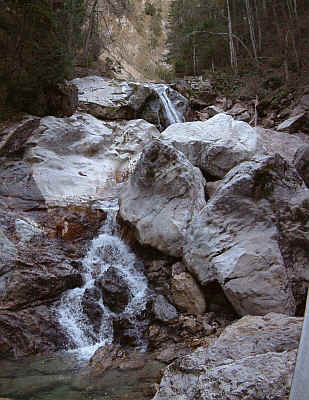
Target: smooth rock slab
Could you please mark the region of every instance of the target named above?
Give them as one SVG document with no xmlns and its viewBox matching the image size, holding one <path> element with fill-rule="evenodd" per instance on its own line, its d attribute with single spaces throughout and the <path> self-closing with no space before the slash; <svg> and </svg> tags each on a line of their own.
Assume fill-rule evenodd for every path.
<svg viewBox="0 0 309 400">
<path fill-rule="evenodd" d="M 88 114 L 75 114 L 69 118 L 63 118 L 47 117 L 42 119 L 40 126 L 28 142 L 29 148 L 24 157 L 32 168 L 34 181 L 47 202 L 53 204 L 65 204 L 69 202 L 79 203 L 83 199 L 102 199 L 113 184 L 127 180 L 141 152 L 146 144 L 159 135 L 158 131 L 154 126 L 143 120 L 124 121 L 107 123 L 99 120 Z"/>
<path fill-rule="evenodd" d="M 79 109 L 101 119 L 111 120 L 122 119 L 132 119 L 136 118 L 136 114 L 152 93 L 152 91 L 149 87 L 134 83 L 126 82 L 120 82 L 112 80 L 108 80 L 98 76 L 89 76 L 82 78 L 77 78 L 72 81 L 78 88 L 79 96 Z"/>
<path fill-rule="evenodd" d="M 204 189 L 205 181 L 200 171 L 196 168 L 178 151 L 171 146 L 155 139 L 150 145 L 146 146 L 136 165 L 136 169 L 130 178 L 120 197 L 120 213 L 122 217 L 136 228 L 136 236 L 140 243 L 149 245 L 167 254 L 178 257 L 182 255 L 183 242 L 187 227 L 194 215 L 205 206 L 205 200 Z"/>
<path fill-rule="evenodd" d="M 233 120 L 233 117 L 223 113 L 221 113 L 204 122 L 199 121 L 172 125 L 165 130 L 162 134 L 163 139 L 183 153 L 193 165 L 200 168 L 204 174 L 209 174 L 219 179 L 223 177 L 234 167 L 244 161 L 259 159 L 265 152 L 259 135 L 247 123 Z"/>
</svg>

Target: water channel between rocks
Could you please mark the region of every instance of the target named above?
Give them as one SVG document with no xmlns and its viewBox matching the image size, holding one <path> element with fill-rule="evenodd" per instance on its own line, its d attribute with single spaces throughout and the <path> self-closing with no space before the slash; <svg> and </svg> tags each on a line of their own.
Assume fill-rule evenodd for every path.
<svg viewBox="0 0 309 400">
<path fill-rule="evenodd" d="M 60 307 L 56 311 L 59 321 L 68 337 L 69 343 L 67 351 L 56 353 L 48 357 L 38 356 L 16 361 L 4 360 L 0 361 L 0 398 L 10 399 L 39 400 L 150 400 L 154 394 L 154 385 L 164 365 L 147 354 L 147 345 L 142 334 L 148 324 L 142 315 L 146 307 L 148 292 L 147 280 L 135 256 L 117 234 L 116 216 L 118 211 L 118 201 L 102 202 L 102 207 L 107 213 L 107 218 L 98 235 L 92 242 L 87 253 L 82 261 L 84 286 L 66 292 L 62 297 Z M 105 371 L 101 376 L 94 376 L 89 367 L 89 359 L 99 347 L 115 342 L 116 329 L 113 321 L 125 320 L 124 334 L 134 339 L 133 343 L 136 349 L 138 368 L 114 369 Z M 119 309 L 111 309 L 110 304 L 105 304 L 102 283 L 105 274 L 112 270 L 112 274 L 107 279 L 111 283 L 115 277 L 121 281 L 126 282 L 127 302 Z M 177 109 L 169 97 L 167 85 L 148 84 L 156 92 L 163 108 L 167 125 L 185 121 L 183 116 Z"/>
<path fill-rule="evenodd" d="M 136 257 L 117 235 L 117 228 L 116 217 L 118 209 L 118 202 L 101 203 L 108 215 L 105 223 L 98 235 L 92 242 L 87 253 L 82 261 L 84 283 L 83 287 L 70 290 L 63 295 L 58 312 L 60 322 L 69 337 L 68 351 L 55 354 L 49 357 L 37 357 L 29 358 L 19 361 L 0 361 L 0 396 L 12 399 L 35 400 L 77 400 L 88 399 L 99 400 L 103 399 L 120 400 L 145 400 L 153 397 L 153 385 L 163 364 L 150 358 L 145 351 L 147 346 L 143 338 L 143 330 L 148 321 L 138 318 L 146 306 L 148 285 L 142 270 L 136 267 L 137 261 Z M 97 348 L 114 342 L 113 319 L 125 318 L 129 325 L 129 334 L 135 337 L 136 356 L 139 368 L 106 370 L 102 376 L 94 376 L 88 365 L 90 358 Z M 111 311 L 104 301 L 102 293 L 99 295 L 100 282 L 109 269 L 113 269 L 114 273 L 125 281 L 128 291 L 128 302 L 119 313 Z M 84 297 L 96 291 L 95 317 L 99 320 L 96 325 L 83 305 Z"/>
</svg>

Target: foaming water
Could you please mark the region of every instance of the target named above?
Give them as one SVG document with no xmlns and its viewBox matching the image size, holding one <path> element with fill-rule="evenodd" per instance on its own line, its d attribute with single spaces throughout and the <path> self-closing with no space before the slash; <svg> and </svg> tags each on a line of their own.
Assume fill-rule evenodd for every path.
<svg viewBox="0 0 309 400">
<path fill-rule="evenodd" d="M 118 208 L 112 204 L 108 204 L 106 221 L 99 235 L 92 242 L 88 252 L 82 261 L 84 283 L 83 287 L 70 290 L 63 295 L 58 311 L 59 321 L 70 340 L 69 350 L 76 352 L 83 358 L 89 358 L 98 347 L 112 343 L 114 339 L 113 320 L 124 318 L 130 323 L 130 335 L 135 337 L 135 344 L 142 349 L 145 345 L 142 333 L 145 322 L 138 318 L 146 307 L 147 293 L 147 281 L 145 275 L 136 267 L 137 263 L 136 257 L 118 235 L 118 226 L 116 220 Z M 111 267 L 116 275 L 126 283 L 129 295 L 128 303 L 122 312 L 116 313 L 111 311 L 104 301 L 104 296 L 100 295 L 95 304 L 97 317 L 94 325 L 85 312 L 84 305 L 85 295 L 94 291 L 98 292 L 98 282 Z"/>
<path fill-rule="evenodd" d="M 162 105 L 165 116 L 169 126 L 170 124 L 181 123 L 185 121 L 185 119 L 183 114 L 184 113 L 179 110 L 171 99 L 169 95 L 169 91 L 170 89 L 167 85 L 161 84 L 155 84 L 149 83 L 148 86 L 152 88 L 157 94 Z M 160 118 L 161 117 L 158 117 L 159 121 L 160 126 L 161 125 Z"/>
</svg>

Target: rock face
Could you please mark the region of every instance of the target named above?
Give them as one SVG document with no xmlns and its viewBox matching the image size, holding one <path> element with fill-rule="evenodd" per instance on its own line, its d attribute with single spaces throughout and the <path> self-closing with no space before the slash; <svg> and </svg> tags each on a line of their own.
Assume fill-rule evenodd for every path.
<svg viewBox="0 0 309 400">
<path fill-rule="evenodd" d="M 303 179 L 307 186 L 308 188 L 309 186 L 309 145 L 306 145 L 299 147 L 296 153 L 295 152 L 294 162 L 297 170 L 300 175 Z"/>
<path fill-rule="evenodd" d="M 298 149 L 309 144 L 309 139 L 308 135 L 304 134 L 298 134 L 296 135 L 283 132 L 278 132 L 273 130 L 265 129 L 259 127 L 255 128 L 255 129 L 261 139 L 268 155 L 273 155 L 277 153 L 291 163 L 295 162 L 294 161 L 294 157 Z"/>
<path fill-rule="evenodd" d="M 173 274 L 171 282 L 171 292 L 174 303 L 179 309 L 187 312 L 190 314 L 203 314 L 206 310 L 206 302 L 203 294 L 200 288 L 194 279 L 189 273 L 185 272 L 181 272 Z"/>
<path fill-rule="evenodd" d="M 282 221 L 288 221 L 296 211 L 292 212 L 292 198 L 302 191 L 302 181 L 296 172 L 280 155 L 263 159 L 260 163 L 251 162 L 243 163 L 233 169 L 225 178 L 205 208 L 197 215 L 193 219 L 187 232 L 186 241 L 184 248 L 184 256 L 188 269 L 197 277 L 199 282 L 205 286 L 214 282 L 219 282 L 225 294 L 239 315 L 251 314 L 262 315 L 271 312 L 284 312 L 293 316 L 295 311 L 295 301 L 292 291 L 292 285 L 288 275 L 293 267 L 287 262 L 288 254 L 293 253 L 293 242 L 291 238 L 285 240 L 285 250 L 281 252 L 283 238 L 285 229 L 278 227 L 278 219 Z M 299 221 L 297 226 L 301 228 Z"/>
<path fill-rule="evenodd" d="M 262 143 L 259 137 L 254 130 L 247 123 L 236 121 L 230 116 L 222 113 L 204 122 L 195 122 L 173 125 L 169 127 L 162 133 L 163 137 L 166 141 L 185 154 L 192 164 L 200 168 L 203 173 L 213 176 L 219 179 L 225 176 L 227 172 L 240 163 L 246 161 L 257 159 L 264 154 Z"/>
<path fill-rule="evenodd" d="M 59 203 L 69 201 L 78 202 L 78 199 L 101 198 L 103 194 L 112 184 L 126 180 L 138 158 L 144 146 L 160 133 L 154 126 L 142 120 L 127 121 L 106 123 L 98 120 L 90 115 L 84 114 L 76 114 L 69 118 L 61 118 L 49 117 L 43 118 L 38 129 L 27 143 L 28 149 L 25 154 L 24 160 L 32 167 L 34 181 L 47 202 L 52 203 Z"/>
<path fill-rule="evenodd" d="M 121 194 L 120 205 L 120 213 L 123 219 L 135 227 L 138 240 L 142 244 L 149 245 L 167 254 L 177 257 L 181 256 L 184 237 L 188 225 L 194 215 L 205 205 L 204 192 L 205 181 L 200 171 L 196 168 L 185 158 L 183 154 L 172 147 L 155 139 L 150 145 L 146 146 L 127 185 Z"/>
<path fill-rule="evenodd" d="M 191 354 L 177 360 L 166 369 L 159 388 L 154 400 L 177 399 L 187 400 L 192 399 L 210 399 L 214 400 L 242 398 L 247 400 L 270 399 L 288 399 L 289 392 L 296 359 L 296 351 L 300 337 L 303 319 L 272 313 L 262 317 L 247 316 L 227 328 L 216 342 L 208 348 L 200 348 Z"/>
</svg>

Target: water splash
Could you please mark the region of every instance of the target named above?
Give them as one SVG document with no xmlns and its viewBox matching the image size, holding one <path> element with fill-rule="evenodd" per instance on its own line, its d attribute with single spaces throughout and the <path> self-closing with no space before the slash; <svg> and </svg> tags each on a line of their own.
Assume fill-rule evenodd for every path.
<svg viewBox="0 0 309 400">
<path fill-rule="evenodd" d="M 166 116 L 167 122 L 168 120 L 169 125 L 176 123 L 180 123 L 184 122 L 184 117 L 182 116 L 184 115 L 179 112 L 170 98 L 168 94 L 168 89 L 170 88 L 166 85 L 157 85 L 153 86 L 153 88 L 156 92 L 158 95 Z"/>
<path fill-rule="evenodd" d="M 74 349 L 84 358 L 90 357 L 97 348 L 113 342 L 114 338 L 113 325 L 113 319 L 126 318 L 131 327 L 130 335 L 134 335 L 137 346 L 141 348 L 146 345 L 141 334 L 146 321 L 139 320 L 140 313 L 146 308 L 147 294 L 147 280 L 143 273 L 136 268 L 137 259 L 118 235 L 118 226 L 116 220 L 118 208 L 114 203 L 108 203 L 106 208 L 107 218 L 99 235 L 92 241 L 91 246 L 82 263 L 84 284 L 82 288 L 76 288 L 65 293 L 61 300 L 61 304 L 58 310 L 59 321 L 70 339 L 70 349 Z M 97 316 L 95 326 L 85 312 L 84 303 L 85 295 L 93 291 L 98 292 L 97 283 L 110 268 L 126 283 L 129 294 L 129 300 L 124 310 L 119 313 L 112 312 L 104 302 L 104 298 L 100 297 L 95 304 Z"/>
</svg>

